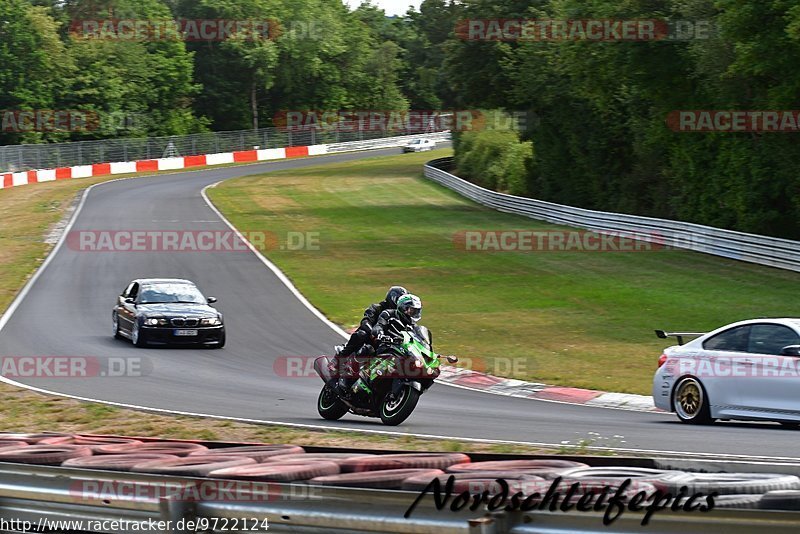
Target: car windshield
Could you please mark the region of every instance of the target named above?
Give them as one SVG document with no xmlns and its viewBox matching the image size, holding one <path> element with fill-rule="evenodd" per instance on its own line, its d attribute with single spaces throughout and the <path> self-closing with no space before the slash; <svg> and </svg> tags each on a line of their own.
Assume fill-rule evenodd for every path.
<svg viewBox="0 0 800 534">
<path fill-rule="evenodd" d="M 139 303 L 144 304 L 167 303 L 181 303 L 204 304 L 206 300 L 196 287 L 188 284 L 158 284 L 160 285 L 144 286 L 139 298 Z"/>
<path fill-rule="evenodd" d="M 420 140 L 415 140 L 410 143 L 412 144 L 420 144 L 423 142 Z"/>
</svg>

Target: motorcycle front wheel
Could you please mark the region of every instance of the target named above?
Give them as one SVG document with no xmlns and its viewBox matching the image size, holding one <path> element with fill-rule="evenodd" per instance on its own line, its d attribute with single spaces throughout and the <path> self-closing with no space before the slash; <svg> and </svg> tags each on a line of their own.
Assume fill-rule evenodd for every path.
<svg viewBox="0 0 800 534">
<path fill-rule="evenodd" d="M 416 407 L 420 396 L 420 392 L 410 385 L 406 385 L 396 397 L 392 398 L 391 392 L 387 392 L 382 401 L 380 407 L 380 418 L 385 425 L 392 426 L 396 426 L 400 424 L 408 418 Z"/>
<path fill-rule="evenodd" d="M 318 412 L 325 420 L 337 420 L 344 416 L 348 411 L 349 409 L 338 397 L 334 391 L 326 384 L 322 389 L 318 398 Z"/>
</svg>

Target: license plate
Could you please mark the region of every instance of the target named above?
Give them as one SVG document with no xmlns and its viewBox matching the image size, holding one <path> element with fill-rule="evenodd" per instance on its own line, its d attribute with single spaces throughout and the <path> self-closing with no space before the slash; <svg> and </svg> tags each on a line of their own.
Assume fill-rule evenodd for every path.
<svg viewBox="0 0 800 534">
<path fill-rule="evenodd" d="M 198 334 L 198 330 L 194 329 L 179 329 L 174 331 L 174 335 L 177 336 L 197 336 Z"/>
</svg>

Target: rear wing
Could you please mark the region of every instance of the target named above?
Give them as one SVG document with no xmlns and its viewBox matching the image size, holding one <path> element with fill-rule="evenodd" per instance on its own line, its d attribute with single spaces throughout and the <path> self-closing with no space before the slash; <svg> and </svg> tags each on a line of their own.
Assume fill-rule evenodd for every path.
<svg viewBox="0 0 800 534">
<path fill-rule="evenodd" d="M 679 345 L 684 345 L 684 337 L 698 337 L 706 334 L 705 333 L 691 332 L 667 332 L 663 330 L 655 330 L 656 336 L 661 339 L 666 339 L 669 337 L 676 337 Z"/>
</svg>

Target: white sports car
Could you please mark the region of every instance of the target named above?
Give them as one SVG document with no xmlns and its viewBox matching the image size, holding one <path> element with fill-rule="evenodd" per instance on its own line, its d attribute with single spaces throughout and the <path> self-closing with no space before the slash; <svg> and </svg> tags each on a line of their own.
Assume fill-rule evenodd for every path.
<svg viewBox="0 0 800 534">
<path fill-rule="evenodd" d="M 776 421 L 793 426 L 800 425 L 800 318 L 764 318 L 733 323 L 708 333 L 692 333 L 655 331 L 659 338 L 677 337 L 679 345 L 667 348 L 659 360 L 653 383 L 653 398 L 656 407 L 675 413 L 682 422 L 700 424 L 710 423 L 717 419 Z M 683 337 L 696 337 L 691 341 L 683 345 Z"/>
<path fill-rule="evenodd" d="M 436 142 L 430 139 L 417 138 L 411 141 L 403 146 L 402 150 L 404 153 L 409 152 L 420 152 L 424 151 L 433 150 L 436 148 Z"/>
</svg>

